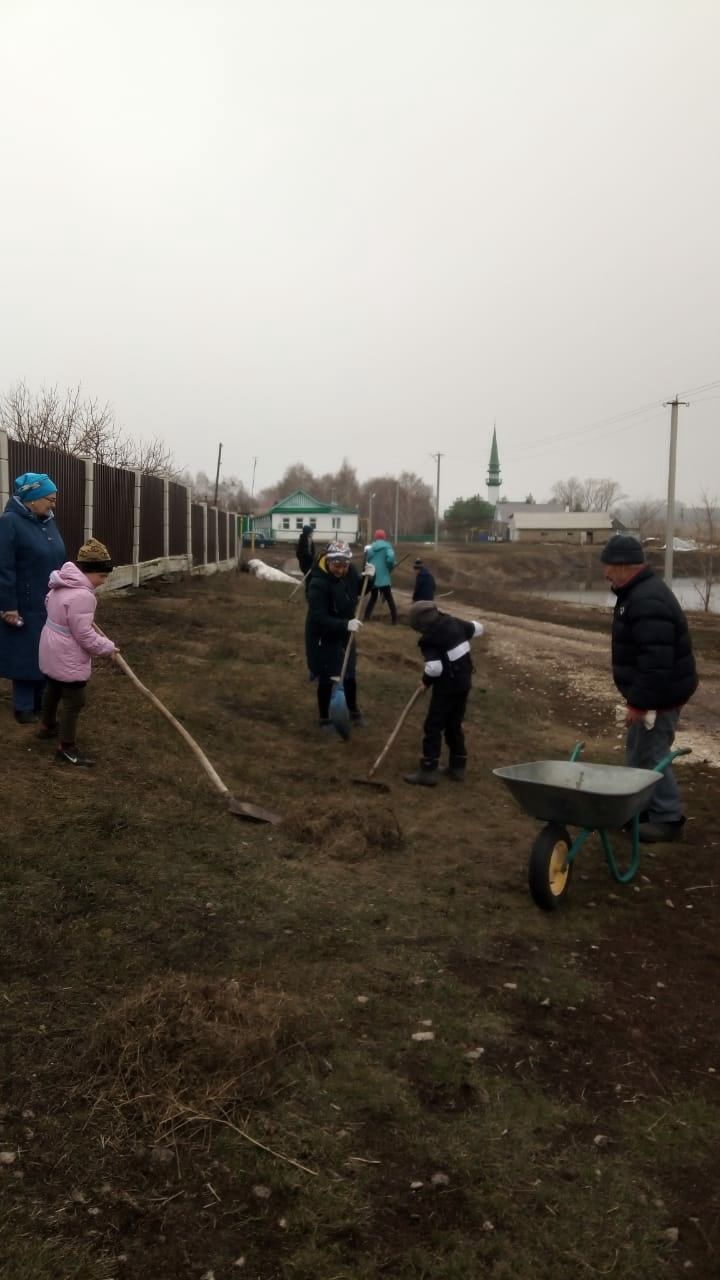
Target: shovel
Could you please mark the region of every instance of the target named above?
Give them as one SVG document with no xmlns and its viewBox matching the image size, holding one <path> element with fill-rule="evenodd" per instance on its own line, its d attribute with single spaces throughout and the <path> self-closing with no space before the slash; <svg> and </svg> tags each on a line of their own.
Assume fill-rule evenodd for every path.
<svg viewBox="0 0 720 1280">
<path fill-rule="evenodd" d="M 366 777 L 353 779 L 354 784 L 374 787 L 387 793 L 391 789 L 387 783 L 377 780 L 373 776 L 379 768 L 397 737 L 408 715 L 420 697 L 425 691 L 426 685 L 422 684 L 417 687 L 403 710 L 382 751 L 370 769 Z"/>
<path fill-rule="evenodd" d="M 334 682 L 329 707 L 328 715 L 339 735 L 346 741 L 350 738 L 351 721 L 344 690 L 344 681 L 356 633 L 351 631 L 346 646 L 340 675 L 332 678 Z M 369 578 L 364 573 L 362 587 L 356 606 L 354 617 L 358 618 L 362 611 Z"/>
<path fill-rule="evenodd" d="M 236 816 L 259 822 L 275 824 L 281 821 L 280 816 L 266 809 L 239 800 L 230 793 L 229 789 L 219 776 L 207 757 L 186 729 L 163 704 L 138 678 L 130 666 L 120 654 L 116 653 L 114 659 L 122 671 L 138 689 L 170 723 L 186 742 L 204 769 L 216 791 L 225 798 L 229 812 Z"/>
</svg>

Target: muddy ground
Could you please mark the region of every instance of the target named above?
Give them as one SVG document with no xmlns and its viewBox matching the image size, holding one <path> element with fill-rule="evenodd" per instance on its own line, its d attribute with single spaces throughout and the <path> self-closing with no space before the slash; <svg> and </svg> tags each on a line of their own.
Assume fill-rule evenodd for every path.
<svg viewBox="0 0 720 1280">
<path fill-rule="evenodd" d="M 488 623 L 476 650 L 476 686 L 468 719 L 469 781 L 418 794 L 400 776 L 417 759 L 421 714 L 408 724 L 383 772 L 388 794 L 353 786 L 372 762 L 419 677 L 414 635 L 380 617 L 361 632 L 361 703 L 370 724 L 347 744 L 318 737 L 302 647 L 303 606 L 287 605 L 287 589 L 241 575 L 149 587 L 102 600 L 99 620 L 140 674 L 202 743 L 233 791 L 281 813 L 278 827 L 255 826 L 228 816 L 184 746 L 116 670 L 97 664 L 84 740 L 98 754 L 97 770 L 79 777 L 52 764 L 47 749 L 2 714 L 4 854 L 0 885 L 3 1069 L 0 1105 L 0 1275 L 16 1280 L 253 1276 L 256 1280 L 568 1279 L 583 1275 L 716 1277 L 720 1253 L 718 945 L 718 629 L 712 619 L 693 620 L 703 680 L 679 739 L 694 749 L 680 775 L 689 817 L 687 842 L 647 850 L 634 885 L 615 884 L 594 844 L 581 852 L 566 904 L 552 916 L 538 911 L 526 894 L 527 857 L 539 826 L 519 811 L 491 773 L 495 765 L 564 755 L 582 737 L 587 760 L 620 761 L 605 614 L 526 599 L 477 583 L 478 608 L 457 604 Z"/>
</svg>

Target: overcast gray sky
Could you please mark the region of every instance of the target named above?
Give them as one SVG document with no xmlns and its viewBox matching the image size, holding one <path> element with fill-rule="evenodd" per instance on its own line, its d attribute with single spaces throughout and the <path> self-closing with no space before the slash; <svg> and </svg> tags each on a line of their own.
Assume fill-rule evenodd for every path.
<svg viewBox="0 0 720 1280">
<path fill-rule="evenodd" d="M 690 502 L 704 489 L 720 496 L 719 95 L 720 4 L 715 0 L 8 0 L 0 1 L 0 243 L 3 260 L 0 314 L 0 390 L 14 382 L 76 384 L 114 405 L 118 419 L 133 435 L 162 435 L 182 466 L 213 471 L 218 439 L 224 442 L 226 467 L 249 483 L 255 455 L 259 489 L 297 459 L 316 470 L 334 468 L 347 455 L 361 475 L 412 469 L 434 483 L 433 451 L 443 451 L 441 505 L 483 489 L 494 418 L 507 497 L 545 496 L 560 477 L 611 475 L 634 497 L 665 493 L 669 413 L 660 403 L 679 390 L 694 403 L 681 413 L 677 492 Z"/>
</svg>

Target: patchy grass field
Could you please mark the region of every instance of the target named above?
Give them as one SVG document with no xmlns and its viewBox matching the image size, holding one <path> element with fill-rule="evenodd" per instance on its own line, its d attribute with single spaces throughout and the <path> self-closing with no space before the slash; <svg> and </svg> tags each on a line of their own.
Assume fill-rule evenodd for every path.
<svg viewBox="0 0 720 1280">
<path fill-rule="evenodd" d="M 0 1272 L 5 1280 L 381 1280 L 568 1280 L 606 1274 L 629 1280 L 720 1274 L 720 1028 L 717 996 L 720 773 L 699 760 L 682 770 L 691 821 L 687 844 L 655 848 L 634 887 L 614 885 L 594 844 L 581 854 L 566 910 L 546 917 L 527 898 L 525 864 L 537 826 L 517 810 L 489 771 L 497 764 L 570 753 L 579 721 L 558 662 L 542 688 L 512 665 L 494 663 L 492 633 L 476 647 L 476 688 L 469 717 L 470 780 L 418 793 L 399 779 L 418 754 L 421 713 L 407 726 L 384 771 L 391 795 L 352 786 L 375 758 L 419 675 L 413 635 L 379 621 L 361 634 L 360 691 L 369 726 L 346 745 L 317 735 L 314 696 L 303 665 L 303 606 L 286 604 L 287 589 L 240 576 L 180 583 L 103 600 L 98 618 L 139 674 L 198 738 L 233 791 L 283 813 L 280 827 L 257 826 L 229 817 L 186 748 L 117 670 L 98 665 L 83 728 L 99 767 L 81 775 L 55 767 L 45 746 L 14 725 L 2 702 L 4 784 L 0 938 L 2 1033 Z M 582 706 L 588 759 L 617 759 L 604 710 Z"/>
</svg>

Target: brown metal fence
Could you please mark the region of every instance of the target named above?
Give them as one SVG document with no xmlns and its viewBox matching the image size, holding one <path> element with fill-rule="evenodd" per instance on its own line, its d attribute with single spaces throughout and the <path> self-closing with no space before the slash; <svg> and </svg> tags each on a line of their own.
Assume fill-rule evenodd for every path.
<svg viewBox="0 0 720 1280">
<path fill-rule="evenodd" d="M 202 505 L 193 503 L 191 507 L 192 541 L 192 553 L 194 565 L 202 565 L 204 562 L 204 509 Z"/>
<path fill-rule="evenodd" d="M 48 474 L 58 488 L 56 513 L 58 528 L 64 540 L 68 558 L 74 559 L 84 539 L 85 481 L 85 465 L 82 459 L 59 451 L 8 439 L 8 453 L 11 493 L 15 477 L 30 471 Z"/>
<path fill-rule="evenodd" d="M 207 519 L 207 560 L 208 564 L 215 563 L 216 559 L 217 540 L 216 527 L 216 509 L 208 506 Z"/>
<path fill-rule="evenodd" d="M 219 552 L 219 559 L 222 561 L 227 559 L 228 555 L 228 535 L 227 531 L 228 525 L 228 517 L 226 511 L 219 511 L 218 516 Z"/>
<path fill-rule="evenodd" d="M 229 537 L 228 552 L 230 558 L 236 557 L 237 551 L 237 518 L 235 513 L 230 513 L 228 524 Z"/>
<path fill-rule="evenodd" d="M 162 479 L 154 476 L 142 475 L 141 480 L 140 509 L 140 544 L 139 551 L 140 561 L 148 561 L 162 557 L 164 553 L 163 518 L 164 484 Z"/>
<path fill-rule="evenodd" d="M 135 477 L 133 472 L 117 469 L 101 464 L 95 464 L 94 475 L 94 535 L 108 547 L 115 564 L 132 564 L 133 538 L 133 517 Z"/>
<path fill-rule="evenodd" d="M 173 556 L 187 554 L 187 492 L 186 487 L 175 482 L 171 481 L 169 485 L 169 554 Z"/>
</svg>

